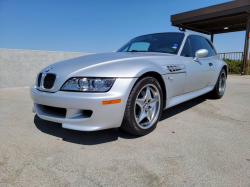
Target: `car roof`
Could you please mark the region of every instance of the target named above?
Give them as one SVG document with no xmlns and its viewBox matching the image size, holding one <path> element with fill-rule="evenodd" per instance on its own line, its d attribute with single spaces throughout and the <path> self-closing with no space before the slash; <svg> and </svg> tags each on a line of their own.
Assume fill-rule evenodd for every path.
<svg viewBox="0 0 250 187">
<path fill-rule="evenodd" d="M 210 40 L 210 39 L 203 35 L 204 34 L 190 32 L 184 31 L 168 31 L 170 32 L 165 32 L 151 33 L 142 35 L 135 37 L 135 38 L 143 36 L 157 34 L 172 33 L 182 33 L 186 35 L 186 36 L 193 35 L 197 35 L 205 38 L 209 40 Z"/>
</svg>

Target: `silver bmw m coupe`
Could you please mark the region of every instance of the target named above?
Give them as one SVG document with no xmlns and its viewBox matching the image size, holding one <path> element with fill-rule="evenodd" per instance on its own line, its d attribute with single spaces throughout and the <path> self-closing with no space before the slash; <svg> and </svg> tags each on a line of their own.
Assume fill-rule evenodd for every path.
<svg viewBox="0 0 250 187">
<path fill-rule="evenodd" d="M 63 128 L 85 131 L 94 131 L 104 129 L 120 127 L 127 132 L 138 135 L 145 135 L 153 131 L 156 127 L 163 110 L 204 94 L 210 92 L 214 98 L 219 99 L 222 97 L 225 91 L 227 75 L 227 65 L 224 61 L 220 59 L 212 43 L 205 37 L 200 35 L 183 32 L 168 32 L 164 33 L 149 34 L 137 37 L 131 40 L 123 46 L 117 52 L 89 55 L 80 57 L 55 63 L 43 69 L 37 76 L 36 84 L 30 88 L 30 94 L 34 103 L 33 111 L 41 118 L 45 120 L 61 123 Z"/>
</svg>

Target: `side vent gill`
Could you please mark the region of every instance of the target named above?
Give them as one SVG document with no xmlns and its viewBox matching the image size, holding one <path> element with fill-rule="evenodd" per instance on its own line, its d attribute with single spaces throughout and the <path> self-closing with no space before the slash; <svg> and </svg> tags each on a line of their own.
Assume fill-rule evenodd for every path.
<svg viewBox="0 0 250 187">
<path fill-rule="evenodd" d="M 178 66 L 167 66 L 167 67 L 170 72 L 174 72 L 182 70 L 183 69 Z"/>
<path fill-rule="evenodd" d="M 185 73 L 186 72 L 186 68 L 185 65 L 167 65 L 169 66 L 165 66 L 167 71 L 167 73 L 172 73 L 170 74 L 177 73 Z"/>
</svg>

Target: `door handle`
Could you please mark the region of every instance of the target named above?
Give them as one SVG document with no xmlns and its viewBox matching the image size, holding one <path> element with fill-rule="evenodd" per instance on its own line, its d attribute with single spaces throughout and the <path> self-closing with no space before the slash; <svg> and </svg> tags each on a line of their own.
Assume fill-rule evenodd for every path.
<svg viewBox="0 0 250 187">
<path fill-rule="evenodd" d="M 209 66 L 212 67 L 213 65 L 213 63 L 209 63 Z"/>
</svg>

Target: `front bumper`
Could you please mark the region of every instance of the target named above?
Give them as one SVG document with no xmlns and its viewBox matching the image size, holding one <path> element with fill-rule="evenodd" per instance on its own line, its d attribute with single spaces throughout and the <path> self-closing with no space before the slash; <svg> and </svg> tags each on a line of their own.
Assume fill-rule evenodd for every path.
<svg viewBox="0 0 250 187">
<path fill-rule="evenodd" d="M 115 82 L 113 86 L 110 91 L 104 93 L 70 92 L 60 91 L 53 93 L 38 91 L 35 86 L 30 88 L 30 93 L 31 97 L 34 102 L 34 110 L 40 118 L 50 121 L 61 123 L 63 128 L 84 131 L 92 131 L 111 128 L 119 127 L 122 122 L 127 101 L 128 97 L 133 86 L 137 79 L 138 78 L 118 78 Z M 66 116 L 61 116 L 43 109 L 41 106 L 42 105 L 66 109 Z M 114 100 L 116 99 L 121 99 L 121 103 L 116 104 L 102 105 L 102 101 L 107 100 Z M 83 110 L 92 110 L 92 115 L 88 116 L 82 115 Z"/>
</svg>

